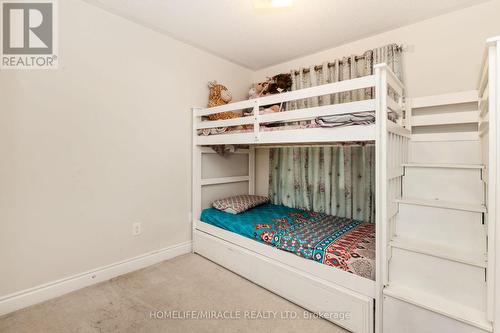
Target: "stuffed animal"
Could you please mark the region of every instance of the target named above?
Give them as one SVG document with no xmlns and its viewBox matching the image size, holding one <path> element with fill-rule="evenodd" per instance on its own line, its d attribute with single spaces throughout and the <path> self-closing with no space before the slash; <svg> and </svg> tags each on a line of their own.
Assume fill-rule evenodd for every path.
<svg viewBox="0 0 500 333">
<path fill-rule="evenodd" d="M 282 111 L 282 104 L 278 105 L 277 104 L 269 107 L 261 108 L 259 112 L 260 115 L 268 114 Z M 253 127 L 253 125 L 243 125 L 243 128 L 246 129 L 252 129 Z M 253 110 L 252 110 L 247 113 L 245 113 L 245 116 L 252 116 L 253 114 Z M 261 125 L 267 126 L 274 123 L 262 123 Z"/>
<path fill-rule="evenodd" d="M 263 83 L 258 83 L 253 85 L 249 91 L 248 98 L 251 99 L 257 98 L 263 96 L 266 88 L 269 84 L 269 82 L 261 82 Z"/>
<path fill-rule="evenodd" d="M 273 106 L 266 108 L 260 111 L 260 114 L 265 114 L 279 112 L 281 111 L 281 106 L 279 105 L 273 105 Z"/>
<path fill-rule="evenodd" d="M 259 96 L 255 87 L 251 87 L 248 93 L 248 99 L 252 99 L 260 97 Z"/>
<path fill-rule="evenodd" d="M 250 89 L 249 94 L 249 99 L 283 92 L 290 91 L 292 86 L 292 81 L 291 74 L 279 74 L 272 77 L 268 77 L 266 81 L 260 83 L 254 84 L 254 86 Z"/>
<path fill-rule="evenodd" d="M 260 96 L 257 93 L 257 89 L 256 91 L 254 87 L 251 87 L 249 91 L 248 92 L 248 99 L 256 98 Z"/>
<path fill-rule="evenodd" d="M 210 81 L 208 85 L 209 89 L 209 96 L 208 107 L 214 107 L 227 104 L 232 100 L 232 96 L 230 92 L 226 87 L 222 85 L 217 83 L 217 81 Z M 224 112 L 210 115 L 207 117 L 211 120 L 215 120 L 228 119 L 234 118 L 238 116 L 236 113 L 228 111 L 229 112 Z"/>
<path fill-rule="evenodd" d="M 270 83 L 267 88 L 267 93 L 270 94 L 275 94 L 284 92 L 289 91 L 291 90 L 292 82 L 291 74 L 280 74 L 273 76 Z"/>
</svg>

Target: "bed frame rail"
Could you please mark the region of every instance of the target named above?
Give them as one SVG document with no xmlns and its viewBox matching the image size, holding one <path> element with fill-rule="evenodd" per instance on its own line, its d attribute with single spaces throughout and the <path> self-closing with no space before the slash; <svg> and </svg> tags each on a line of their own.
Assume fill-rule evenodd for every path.
<svg viewBox="0 0 500 333">
<path fill-rule="evenodd" d="M 266 123 L 275 122 L 287 123 L 305 120 L 312 120 L 318 117 L 335 115 L 347 113 L 355 113 L 371 111 L 375 111 L 377 107 L 377 99 L 372 99 L 313 107 L 303 108 L 296 110 L 265 114 L 260 114 L 260 107 L 285 103 L 291 101 L 316 97 L 338 93 L 352 92 L 360 89 L 373 88 L 377 89 L 380 76 L 384 74 L 387 86 L 396 94 L 385 94 L 387 98 L 386 102 L 387 108 L 399 116 L 398 124 L 403 124 L 404 115 L 402 98 L 404 90 L 402 83 L 385 63 L 376 65 L 375 74 L 349 80 L 326 84 L 294 91 L 237 102 L 210 108 L 193 108 L 193 121 L 194 135 L 197 135 L 197 130 L 246 125 L 253 127 L 253 135 L 250 143 L 259 143 L 261 135 L 261 126 Z M 252 109 L 252 116 L 240 116 L 235 118 L 222 120 L 202 120 L 202 117 L 228 111 L 239 113 L 244 109 Z M 224 143 L 231 144 L 230 140 L 237 139 L 233 133 L 233 137 L 229 137 L 224 134 L 214 136 L 224 136 Z M 248 141 L 249 133 L 244 133 L 238 136 L 244 141 Z"/>
</svg>

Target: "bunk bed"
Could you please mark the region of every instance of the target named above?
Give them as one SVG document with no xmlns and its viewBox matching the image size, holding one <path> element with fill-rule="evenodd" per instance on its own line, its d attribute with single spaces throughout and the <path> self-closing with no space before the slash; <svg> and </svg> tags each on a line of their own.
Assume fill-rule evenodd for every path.
<svg viewBox="0 0 500 333">
<path fill-rule="evenodd" d="M 395 200 L 400 195 L 403 166 L 407 161 L 410 132 L 405 126 L 405 113 L 403 109 L 403 84 L 385 64 L 374 65 L 374 74 L 362 77 L 210 108 L 193 108 L 192 205 L 193 251 L 276 293 L 285 298 L 353 332 L 366 332 L 381 331 L 382 299 L 382 290 L 387 281 L 388 241 L 394 232 L 394 225 L 398 207 Z M 242 232 L 235 232 L 231 225 L 244 229 L 245 215 L 238 216 L 227 222 L 225 215 L 206 209 L 208 205 L 202 201 L 202 188 L 209 186 L 242 182 L 248 182 L 247 194 L 255 194 L 255 151 L 261 147 L 277 147 L 295 145 L 326 145 L 338 143 L 368 141 L 375 145 L 376 157 L 376 219 L 374 228 L 375 248 L 375 273 L 373 277 L 357 275 L 347 269 L 340 269 L 311 260 L 268 244 Z M 244 176 L 234 176 L 211 178 L 202 178 L 202 154 L 214 154 L 211 145 L 243 145 L 248 148 L 235 150 L 236 154 L 248 155 L 248 174 Z M 262 115 L 259 107 L 331 94 L 351 92 L 361 89 L 373 89 L 373 99 L 299 109 Z M 376 121 L 363 125 L 329 128 L 314 126 L 282 126 L 278 129 L 270 130 L 265 125 L 272 122 L 284 125 L 301 121 L 310 122 L 319 117 L 360 113 L 373 112 Z M 221 112 L 242 110 L 253 108 L 252 116 L 221 120 L 205 121 L 202 117 Z M 210 135 L 200 135 L 200 130 L 244 125 L 246 130 Z M 283 208 L 265 206 L 252 212 L 247 220 L 266 218 L 266 210 L 275 212 Z M 304 210 L 292 213 L 307 214 Z M 320 216 L 328 221 L 329 216 Z"/>
</svg>

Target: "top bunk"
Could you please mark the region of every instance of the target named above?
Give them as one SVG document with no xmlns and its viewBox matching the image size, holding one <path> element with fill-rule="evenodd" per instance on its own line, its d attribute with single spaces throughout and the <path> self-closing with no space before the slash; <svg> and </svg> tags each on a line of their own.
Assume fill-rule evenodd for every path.
<svg viewBox="0 0 500 333">
<path fill-rule="evenodd" d="M 409 137 L 410 131 L 405 128 L 405 113 L 403 109 L 403 101 L 404 85 L 386 64 L 374 65 L 374 74 L 353 79 L 320 85 L 312 87 L 228 104 L 210 108 L 193 108 L 193 144 L 201 146 L 206 145 L 260 145 L 375 141 L 379 138 L 382 128 L 390 132 Z M 341 103 L 306 107 L 290 110 L 282 110 L 282 106 L 291 101 L 314 99 L 320 99 L 324 96 L 331 96 L 335 93 L 353 98 L 340 98 Z M 235 118 L 220 120 L 208 120 L 207 116 L 223 112 L 232 112 L 236 114 Z M 270 112 L 270 106 L 279 105 L 280 112 Z M 354 100 L 347 102 L 342 100 Z"/>
</svg>

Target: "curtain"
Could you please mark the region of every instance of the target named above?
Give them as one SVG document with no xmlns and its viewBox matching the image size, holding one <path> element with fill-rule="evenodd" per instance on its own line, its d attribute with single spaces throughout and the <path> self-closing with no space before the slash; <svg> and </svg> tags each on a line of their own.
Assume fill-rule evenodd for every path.
<svg viewBox="0 0 500 333">
<path fill-rule="evenodd" d="M 292 90 L 296 90 L 318 85 L 351 79 L 373 74 L 373 65 L 381 63 L 386 63 L 396 75 L 399 79 L 403 81 L 402 57 L 402 51 L 401 47 L 395 44 L 391 44 L 364 52 L 362 56 L 354 56 L 347 57 L 308 68 L 302 68 L 291 71 L 292 83 Z M 358 90 L 292 101 L 286 103 L 286 110 L 298 109 L 324 105 L 342 103 L 372 98 L 373 92 L 371 88 Z"/>
<path fill-rule="evenodd" d="M 375 148 L 373 144 L 364 145 L 341 145 L 329 147 L 296 148 L 275 148 L 270 150 L 269 197 L 273 203 L 345 217 L 371 222 L 375 221 Z"/>
<path fill-rule="evenodd" d="M 374 49 L 371 51 L 373 55 L 373 63 L 376 64 L 382 63 L 386 63 L 399 79 L 404 82 L 403 67 L 402 47 L 395 44 L 390 44 L 385 46 Z"/>
<path fill-rule="evenodd" d="M 375 220 L 375 150 L 373 144 L 347 144 L 330 147 L 287 148 L 270 149 L 269 197 L 273 203 L 371 222 Z M 367 51 L 363 55 L 346 57 L 309 68 L 292 70 L 292 91 L 313 86 L 345 80 L 373 74 L 373 65 L 385 62 L 402 81 L 403 79 L 401 48 L 395 44 L 391 44 Z M 287 102 L 284 109 L 289 110 L 356 101 L 373 98 L 373 88 L 367 88 L 354 91 L 339 93 Z"/>
</svg>

